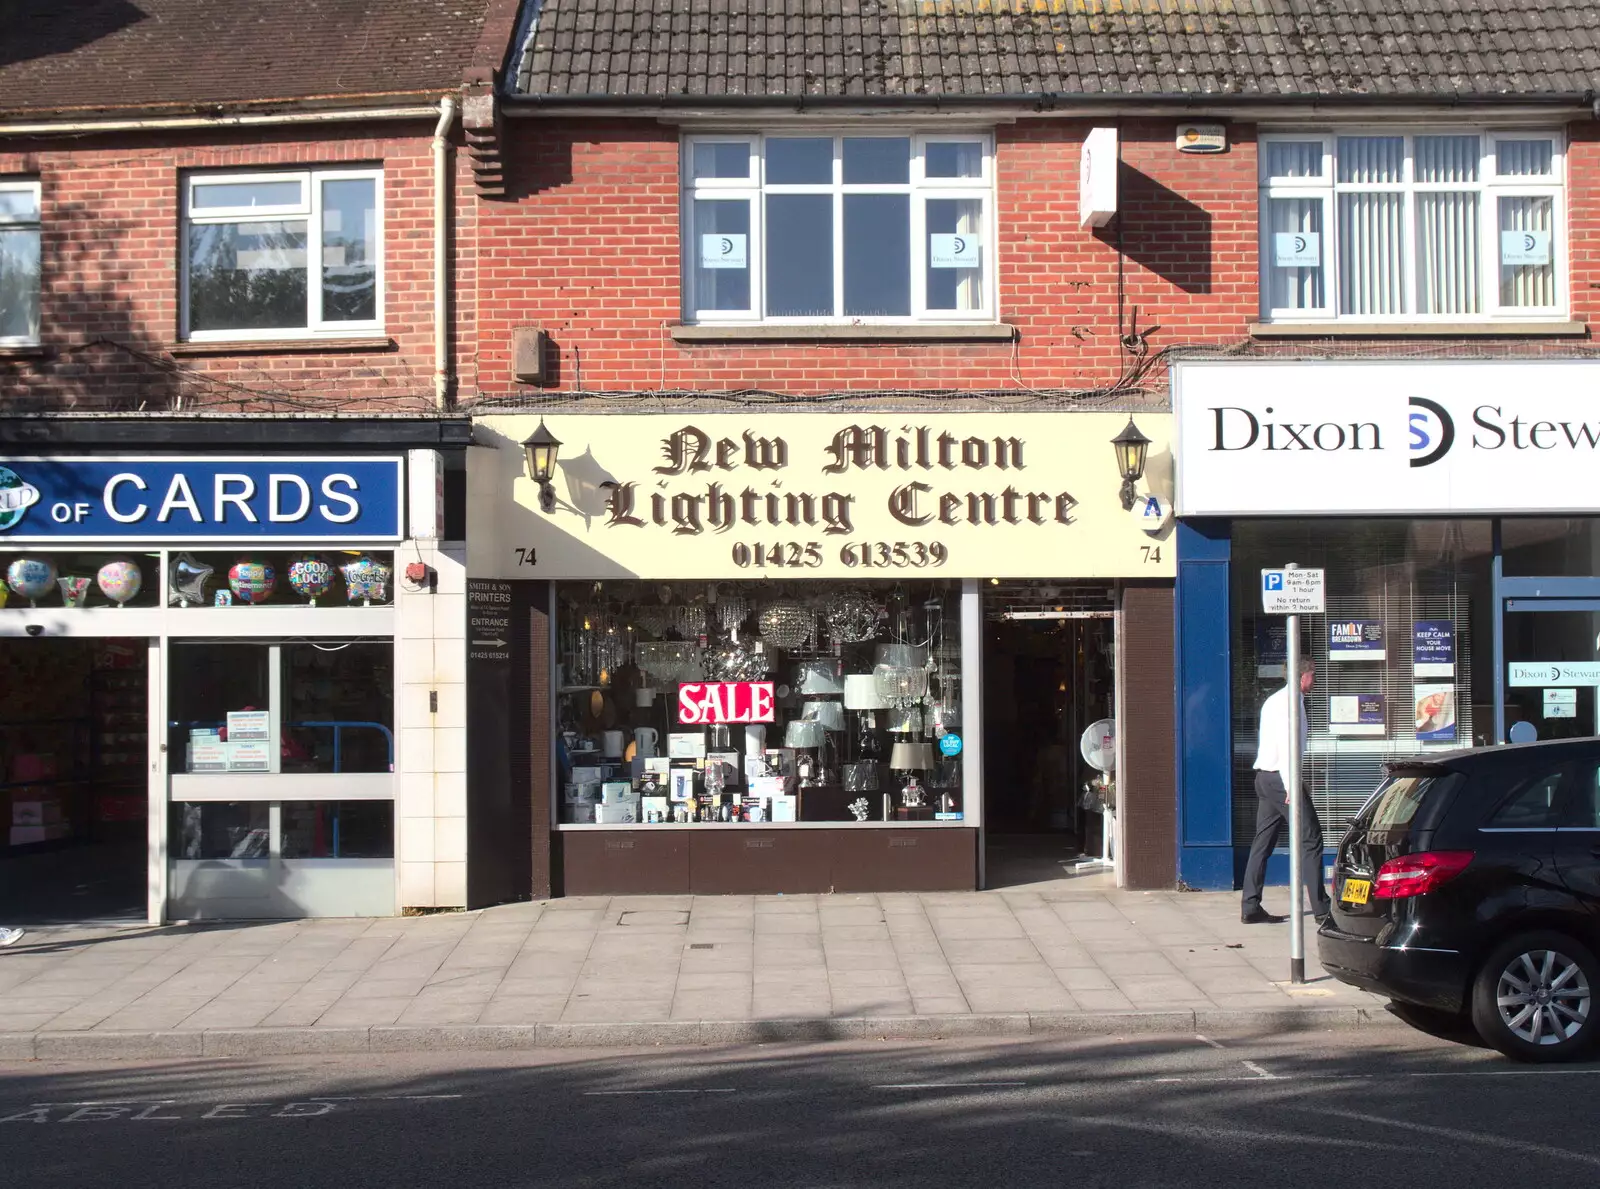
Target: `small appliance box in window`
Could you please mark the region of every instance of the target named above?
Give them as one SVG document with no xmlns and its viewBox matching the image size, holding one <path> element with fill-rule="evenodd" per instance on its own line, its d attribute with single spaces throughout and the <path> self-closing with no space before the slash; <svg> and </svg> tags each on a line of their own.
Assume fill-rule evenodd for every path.
<svg viewBox="0 0 1600 1189">
<path fill-rule="evenodd" d="M 694 797 L 695 785 L 695 773 L 693 769 L 672 769 L 669 791 L 671 801 L 679 803 L 692 801 Z"/>
<path fill-rule="evenodd" d="M 608 805 L 616 805 L 634 802 L 639 798 L 630 781 L 607 781 L 602 783 L 600 803 Z"/>
<path fill-rule="evenodd" d="M 575 766 L 572 770 L 572 784 L 581 784 L 600 783 L 604 778 L 603 768 L 591 766 Z"/>
<path fill-rule="evenodd" d="M 620 803 L 601 804 L 594 806 L 594 820 L 596 824 L 636 824 L 639 820 L 639 801 L 636 799 Z"/>
<path fill-rule="evenodd" d="M 705 733 L 701 732 L 671 732 L 668 736 L 668 758 L 673 759 L 704 759 L 707 753 L 707 743 Z"/>
<path fill-rule="evenodd" d="M 791 823 L 797 821 L 797 797 L 792 795 L 779 795 L 770 798 L 770 820 L 774 822 L 787 822 Z"/>
<path fill-rule="evenodd" d="M 566 807 L 568 822 L 575 824 L 594 824 L 597 819 L 597 805 L 593 803 L 586 804 L 571 804 Z"/>
</svg>

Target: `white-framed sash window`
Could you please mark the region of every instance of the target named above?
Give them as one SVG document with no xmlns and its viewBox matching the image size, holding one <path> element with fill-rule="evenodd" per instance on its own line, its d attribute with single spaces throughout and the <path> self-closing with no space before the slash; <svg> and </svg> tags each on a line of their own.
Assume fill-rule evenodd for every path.
<svg viewBox="0 0 1600 1189">
<path fill-rule="evenodd" d="M 383 238 L 382 171 L 375 169 L 333 169 L 290 172 L 188 175 L 183 184 L 182 334 L 190 340 L 210 340 L 355 336 L 381 330 L 383 323 Z"/>
<path fill-rule="evenodd" d="M 41 185 L 38 180 L 0 178 L 0 346 L 34 345 L 40 341 L 41 255 Z"/>
<path fill-rule="evenodd" d="M 682 149 L 683 314 L 687 321 L 707 323 L 829 324 L 979 322 L 996 320 L 992 138 L 980 133 L 871 133 L 865 132 L 688 135 Z"/>
<path fill-rule="evenodd" d="M 1261 316 L 1268 321 L 1336 319 L 1363 322 L 1442 322 L 1557 318 L 1565 316 L 1564 144 L 1558 133 L 1454 128 L 1433 130 L 1350 130 L 1265 134 L 1260 141 Z"/>
</svg>

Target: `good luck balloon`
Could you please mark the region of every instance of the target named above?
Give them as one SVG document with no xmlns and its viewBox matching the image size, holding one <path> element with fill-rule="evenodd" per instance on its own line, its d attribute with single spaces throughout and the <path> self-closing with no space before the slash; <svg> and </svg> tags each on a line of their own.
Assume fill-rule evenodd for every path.
<svg viewBox="0 0 1600 1189">
<path fill-rule="evenodd" d="M 310 606 L 316 606 L 317 598 L 326 593 L 331 586 L 333 571 L 329 563 L 319 557 L 308 556 L 291 562 L 287 574 L 287 579 L 292 590 L 308 600 Z"/>
</svg>

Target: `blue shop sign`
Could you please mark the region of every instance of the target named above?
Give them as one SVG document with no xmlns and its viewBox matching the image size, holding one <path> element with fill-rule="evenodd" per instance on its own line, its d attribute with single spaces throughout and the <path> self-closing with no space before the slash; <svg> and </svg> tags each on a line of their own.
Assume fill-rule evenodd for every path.
<svg viewBox="0 0 1600 1189">
<path fill-rule="evenodd" d="M 337 542 L 396 540 L 403 538 L 404 459 L 397 457 L 96 457 L 21 457 L 0 459 L 0 545 L 6 542 L 55 543 L 108 540 L 143 543 L 266 540 Z"/>
</svg>

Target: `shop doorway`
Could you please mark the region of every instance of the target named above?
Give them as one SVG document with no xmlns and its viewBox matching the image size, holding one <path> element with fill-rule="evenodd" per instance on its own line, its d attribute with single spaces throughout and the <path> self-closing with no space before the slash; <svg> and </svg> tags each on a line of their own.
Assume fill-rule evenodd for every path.
<svg viewBox="0 0 1600 1189">
<path fill-rule="evenodd" d="M 1114 591 L 1103 583 L 992 583 L 985 589 L 983 735 L 986 887 L 997 888 L 1110 871 L 1100 797 L 1087 787 L 1099 775 L 1081 756 L 1080 741 L 1092 723 L 1115 718 Z"/>
<path fill-rule="evenodd" d="M 144 638 L 0 638 L 0 862 L 0 925 L 144 922 L 147 913 L 148 711 L 148 644 Z"/>
</svg>

